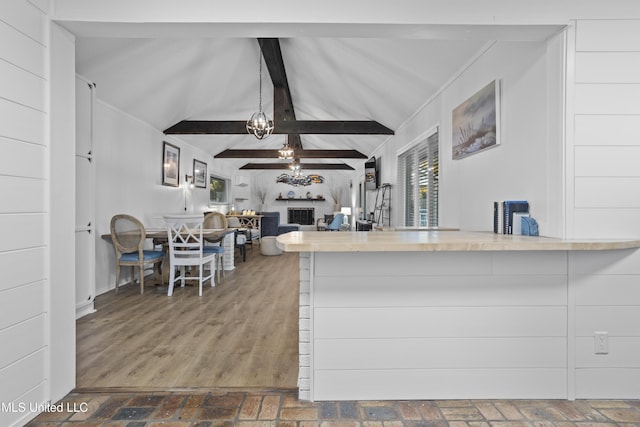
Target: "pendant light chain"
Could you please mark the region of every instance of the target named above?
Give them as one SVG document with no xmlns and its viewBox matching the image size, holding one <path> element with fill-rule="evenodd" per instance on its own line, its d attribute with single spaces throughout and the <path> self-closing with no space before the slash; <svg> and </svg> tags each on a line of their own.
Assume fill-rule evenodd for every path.
<svg viewBox="0 0 640 427">
<path fill-rule="evenodd" d="M 262 139 L 269 136 L 273 132 L 274 126 L 273 120 L 268 119 L 266 115 L 262 110 L 262 43 L 259 42 L 259 111 L 253 114 L 246 124 L 246 128 L 247 132 L 254 135 L 258 139 Z"/>
<path fill-rule="evenodd" d="M 261 47 L 259 50 L 259 110 L 261 113 L 262 109 L 262 62 Z"/>
</svg>

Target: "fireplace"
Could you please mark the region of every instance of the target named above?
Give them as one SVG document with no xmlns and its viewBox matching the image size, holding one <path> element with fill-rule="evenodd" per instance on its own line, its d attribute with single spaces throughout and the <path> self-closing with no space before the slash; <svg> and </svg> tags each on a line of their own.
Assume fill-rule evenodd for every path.
<svg viewBox="0 0 640 427">
<path fill-rule="evenodd" d="M 287 223 L 293 224 L 308 225 L 313 225 L 315 221 L 314 209 L 313 207 L 307 208 L 303 208 L 289 207 L 287 213 Z"/>
</svg>

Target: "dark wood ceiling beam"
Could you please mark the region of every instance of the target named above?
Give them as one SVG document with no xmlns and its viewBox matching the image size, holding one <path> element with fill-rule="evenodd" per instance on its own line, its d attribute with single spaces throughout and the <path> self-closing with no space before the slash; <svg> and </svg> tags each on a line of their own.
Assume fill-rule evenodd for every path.
<svg viewBox="0 0 640 427">
<path fill-rule="evenodd" d="M 354 168 L 347 164 L 343 163 L 301 163 L 300 168 L 304 170 L 354 170 Z M 247 170 L 289 170 L 289 163 L 248 163 L 238 169 Z"/>
<path fill-rule="evenodd" d="M 288 121 L 295 121 L 296 117 L 285 68 L 279 41 L 277 38 L 259 38 L 258 40 L 263 57 L 271 78 L 274 89 L 274 122 L 281 123 Z M 302 149 L 303 147 L 299 133 L 281 132 L 277 133 L 288 133 L 287 143 L 294 149 Z"/>
<path fill-rule="evenodd" d="M 286 134 L 290 135 L 297 134 L 352 135 L 393 135 L 394 131 L 375 121 L 345 120 L 347 121 L 335 120 L 314 121 L 308 120 L 295 120 L 291 121 L 276 122 L 274 126 L 274 134 Z M 246 121 L 212 121 L 184 120 L 164 130 L 164 134 L 246 134 Z"/>
<path fill-rule="evenodd" d="M 295 150 L 297 158 L 306 157 L 297 153 L 303 150 L 300 134 L 309 134 L 343 135 L 347 134 L 370 135 L 393 135 L 394 131 L 375 121 L 301 121 L 296 118 L 279 40 L 275 38 L 258 38 L 258 43 L 274 88 L 274 134 L 286 134 L 289 146 Z M 172 126 L 164 131 L 165 134 L 203 134 L 246 134 L 246 121 L 207 121 L 185 120 Z M 275 150 L 260 152 L 253 152 L 251 157 L 268 158 L 277 158 L 277 154 L 274 155 Z M 357 158 L 367 158 L 363 156 L 359 153 Z M 220 153 L 215 157 L 221 157 Z M 336 158 L 330 155 L 329 158 Z"/>
<path fill-rule="evenodd" d="M 285 68 L 279 41 L 277 38 L 259 38 L 258 40 L 264 60 L 270 75 L 274 88 L 281 88 L 283 97 L 285 103 L 280 105 L 285 105 L 290 112 L 291 118 L 295 119 L 295 112 L 293 108 L 293 104 L 289 87 Z"/>
<path fill-rule="evenodd" d="M 295 120 L 295 116 L 292 110 L 291 101 L 286 99 L 287 97 L 286 93 L 284 88 L 278 87 L 274 87 L 274 122 L 281 122 L 289 120 Z"/>
<path fill-rule="evenodd" d="M 305 149 L 301 150 L 296 150 L 296 158 L 312 158 L 316 159 L 325 158 L 331 158 L 335 159 L 339 158 L 360 159 L 365 159 L 369 158 L 357 150 L 347 149 L 337 149 L 333 150 L 317 149 Z M 260 150 L 254 149 L 227 149 L 215 155 L 214 158 L 278 158 L 278 150 L 274 149 L 264 149 Z"/>
<path fill-rule="evenodd" d="M 280 133 L 338 135 L 344 135 L 348 134 L 355 135 L 393 135 L 394 131 L 375 121 L 359 120 L 297 120 L 295 121 L 284 122 L 276 124 L 281 128 Z"/>
</svg>

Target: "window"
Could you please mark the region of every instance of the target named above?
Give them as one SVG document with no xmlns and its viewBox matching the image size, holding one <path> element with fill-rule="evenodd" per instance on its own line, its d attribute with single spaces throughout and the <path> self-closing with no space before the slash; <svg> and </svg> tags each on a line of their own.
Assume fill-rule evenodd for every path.
<svg viewBox="0 0 640 427">
<path fill-rule="evenodd" d="M 225 204 L 229 202 L 228 195 L 229 197 L 229 180 L 225 178 L 219 177 L 214 175 L 210 175 L 209 190 L 210 188 L 210 203 L 221 204 Z"/>
<path fill-rule="evenodd" d="M 398 160 L 398 182 L 401 187 L 399 193 L 401 206 L 404 211 L 404 226 L 438 226 L 438 191 L 439 169 L 439 139 L 437 131 L 425 140 L 399 155 Z"/>
</svg>

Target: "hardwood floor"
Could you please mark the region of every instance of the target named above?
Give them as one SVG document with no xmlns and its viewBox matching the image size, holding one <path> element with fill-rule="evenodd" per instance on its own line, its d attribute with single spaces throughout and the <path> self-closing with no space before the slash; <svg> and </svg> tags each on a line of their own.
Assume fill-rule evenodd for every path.
<svg viewBox="0 0 640 427">
<path fill-rule="evenodd" d="M 254 249 L 247 250 L 247 262 L 236 261 L 236 269 L 226 273 L 213 289 L 207 281 L 199 298 L 197 286 L 176 287 L 172 298 L 166 295 L 167 287 L 146 286 L 144 295 L 139 295 L 139 286 L 123 286 L 117 295 L 113 291 L 96 298 L 97 312 L 77 320 L 77 389 L 117 388 L 144 388 L 259 387 L 292 388 L 297 387 L 299 272 L 297 253 L 286 253 L 280 256 L 262 256 L 257 244 Z"/>
</svg>

